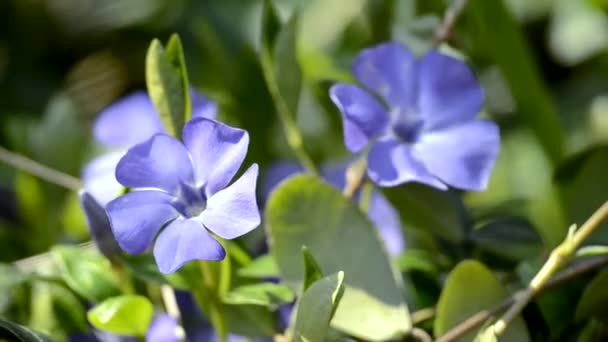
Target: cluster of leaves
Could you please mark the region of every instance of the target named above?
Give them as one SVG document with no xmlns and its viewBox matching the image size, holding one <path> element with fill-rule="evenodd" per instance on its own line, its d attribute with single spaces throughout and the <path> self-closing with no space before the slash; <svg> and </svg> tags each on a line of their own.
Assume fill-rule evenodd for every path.
<svg viewBox="0 0 608 342">
<path fill-rule="evenodd" d="M 559 116 L 518 26 L 502 1 L 474 0 L 462 18 L 462 33 L 455 41 L 480 69 L 486 68 L 491 75 L 501 74 L 499 84 L 515 106 L 514 114 L 502 119 L 502 150 L 487 192 L 478 193 L 443 192 L 416 183 L 382 190 L 398 210 L 406 233 L 407 247 L 402 254 L 392 258 L 361 207 L 315 176 L 305 175 L 290 178 L 275 189 L 265 205 L 263 222 L 270 251 L 253 259 L 253 251 L 261 233 L 225 244 L 228 254 L 224 261 L 200 267 L 192 262 L 170 276 L 160 273 L 151 255 L 128 256 L 115 247 L 103 209 L 85 195 L 80 204 L 99 214 L 90 226 L 100 250 L 63 245 L 54 246 L 48 256 L 1 266 L 0 291 L 9 295 L 0 298 L 0 314 L 21 325 L 0 318 L 0 338 L 34 341 L 48 339 L 25 325 L 59 339 L 94 329 L 124 335 L 145 336 L 156 312 L 171 311 L 160 289 L 165 286 L 191 292 L 217 331 L 222 329 L 213 315 L 223 316 L 226 326 L 217 333 L 256 337 L 281 336 L 298 341 L 341 340 L 350 336 L 364 341 L 406 339 L 415 327 L 440 337 L 479 311 L 493 308 L 516 290 L 526 286 L 553 247 L 564 238 L 569 222 L 581 223 L 606 199 L 607 183 L 600 181 L 608 167 L 608 147 L 599 143 L 572 155 Z M 259 10 L 259 34 L 250 48 L 237 57 L 206 23 L 197 23 L 199 38 L 212 57 L 205 69 L 210 95 L 218 94 L 222 116 L 251 130 L 251 159 L 267 166 L 274 157 L 294 154 L 281 146 L 297 147 L 295 153 L 313 155 L 312 163 L 341 155 L 340 117 L 327 100 L 328 81 L 351 81 L 347 66 L 358 48 L 390 37 L 429 47 L 431 30 L 416 27 L 399 33 L 422 19 L 407 15 L 406 6 L 395 1 L 348 1 L 352 9 L 320 16 L 328 7 L 345 5 L 338 1 L 316 2 L 300 14 L 281 15 L 268 0 Z M 540 294 L 512 324 L 500 341 L 600 340 L 605 329 L 606 271 L 584 275 Z M 151 44 L 146 62 L 147 88 L 168 132 L 177 135 L 189 117 L 189 81 L 179 39 L 171 38 L 164 48 L 158 40 Z M 16 176 L 17 201 L 36 237 L 27 250 L 39 252 L 57 243 L 59 227 L 47 227 L 61 212 L 65 229 L 74 229 L 73 240 L 87 236 L 75 194 L 67 195 L 23 173 Z M 68 172 L 79 168 L 78 162 L 46 155 L 45 151 L 65 151 L 85 138 L 71 134 L 58 143 L 59 127 L 70 121 L 74 132 L 79 130 L 71 117 L 63 118 L 69 105 L 59 100 L 49 110 L 48 120 L 32 133 L 42 136 L 30 155 Z M 278 323 L 278 308 L 297 300 L 286 330 Z M 600 229 L 588 242 L 594 245 L 607 244 L 605 229 Z M 463 342 L 475 339 L 482 324 L 460 337 Z M 10 244 L 18 233 L 8 230 L 0 235 Z M 443 13 L 446 6 L 430 4 L 427 12 Z M 318 20 L 321 34 L 309 26 Z M 286 134 L 269 141 L 282 128 Z M 419 317 L 433 307 L 434 315 Z M 8 260 L 17 259 L 12 255 L 1 255 Z M 606 249 L 594 248 L 597 255 Z M 279 284 L 266 281 L 280 278 Z M 382 20 L 392 13 L 390 22 Z"/>
</svg>

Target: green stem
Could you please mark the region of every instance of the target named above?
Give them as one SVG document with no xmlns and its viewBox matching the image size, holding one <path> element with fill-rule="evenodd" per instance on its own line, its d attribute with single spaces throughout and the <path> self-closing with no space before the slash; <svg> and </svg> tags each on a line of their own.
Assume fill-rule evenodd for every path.
<svg viewBox="0 0 608 342">
<path fill-rule="evenodd" d="M 21 170 L 38 177 L 48 182 L 62 187 L 69 190 L 78 191 L 83 187 L 79 179 L 70 175 L 43 165 L 33 160 L 10 151 L 0 146 L 0 161 L 1 161 L 19 170 Z"/>
<path fill-rule="evenodd" d="M 218 295 L 218 284 L 215 279 L 214 271 L 209 261 L 200 261 L 199 263 L 204 282 L 204 286 L 197 289 L 194 293 L 197 301 L 203 310 L 203 311 L 207 313 L 220 342 L 226 342 L 227 334 L 227 326 L 222 311 L 221 300 Z"/>
<path fill-rule="evenodd" d="M 305 167 L 307 171 L 314 175 L 318 174 L 315 164 L 306 152 L 303 146 L 303 139 L 294 119 L 296 113 L 292 113 L 283 98 L 278 87 L 272 65 L 272 60 L 269 51 L 265 49 L 261 53 L 260 61 L 263 75 L 269 91 L 275 105 L 275 108 L 283 128 L 288 144 L 301 164 Z"/>
<path fill-rule="evenodd" d="M 501 318 L 488 329 L 493 329 L 495 336 L 503 334 L 511 321 L 517 316 L 530 301 L 540 289 L 542 289 L 552 276 L 556 272 L 575 256 L 577 250 L 580 246 L 600 225 L 608 216 L 608 200 L 573 234 L 566 237 L 566 239 L 551 252 L 550 257 L 531 281 L 527 289 L 516 297 L 515 302 Z"/>
</svg>

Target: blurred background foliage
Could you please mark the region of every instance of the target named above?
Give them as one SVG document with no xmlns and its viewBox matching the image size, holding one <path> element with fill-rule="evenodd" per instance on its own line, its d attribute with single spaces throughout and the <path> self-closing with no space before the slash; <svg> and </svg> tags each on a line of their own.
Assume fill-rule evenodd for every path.
<svg viewBox="0 0 608 342">
<path fill-rule="evenodd" d="M 448 43 L 439 48 L 467 59 L 488 92 L 484 114 L 501 125 L 502 147 L 488 190 L 480 193 L 440 192 L 414 184 L 384 191 L 402 214 L 409 251 L 398 260 L 403 271 L 420 273 L 418 306 L 435 304 L 441 284 L 431 276 L 449 270 L 458 260 L 474 256 L 495 269 L 534 268 L 533 257 L 542 256 L 563 239 L 569 223 L 580 223 L 605 200 L 608 189 L 608 84 L 608 0 L 508 0 L 502 1 L 476 0 L 465 11 Z M 171 33 L 178 32 L 183 42 L 190 79 L 194 86 L 219 104 L 220 120 L 247 129 L 252 137 L 247 162 L 257 161 L 263 170 L 277 161 L 294 159 L 285 141 L 259 62 L 262 0 L 194 1 L 131 0 L 111 1 L 79 0 L 2 0 L 0 4 L 0 145 L 78 178 L 85 163 L 104 151 L 92 140 L 91 125 L 100 109 L 133 90 L 145 88 L 144 59 L 148 45 L 154 37 L 166 41 Z M 361 48 L 390 39 L 402 41 L 419 54 L 432 47 L 434 32 L 451 2 L 442 0 L 275 0 L 275 4 L 284 22 L 297 7 L 300 11 L 297 55 L 303 79 L 296 119 L 308 151 L 316 162 L 345 159 L 348 155 L 343 145 L 339 113 L 330 102 L 327 90 L 334 80 L 351 80 L 350 63 Z M 0 262 L 10 262 L 49 250 L 54 244 L 83 242 L 90 239 L 76 194 L 0 163 Z M 608 230 L 604 229 L 592 241 L 608 243 Z M 0 314 L 11 307 L 0 298 Z M 28 322 L 39 328 L 42 324 L 34 317 Z"/>
</svg>

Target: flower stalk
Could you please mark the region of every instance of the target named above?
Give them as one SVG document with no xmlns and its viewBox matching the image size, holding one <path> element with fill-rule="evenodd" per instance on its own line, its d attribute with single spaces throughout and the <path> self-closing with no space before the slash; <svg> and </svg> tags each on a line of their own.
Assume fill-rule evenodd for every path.
<svg viewBox="0 0 608 342">
<path fill-rule="evenodd" d="M 494 334 L 498 336 L 504 333 L 509 325 L 513 320 L 531 300 L 540 289 L 542 289 L 552 276 L 576 255 L 576 252 L 580 246 L 600 225 L 608 216 L 608 200 L 577 230 L 572 234 L 568 234 L 565 240 L 552 251 L 549 258 L 532 280 L 526 290 L 517 296 L 514 303 L 500 319 L 487 329 L 493 329 Z"/>
</svg>

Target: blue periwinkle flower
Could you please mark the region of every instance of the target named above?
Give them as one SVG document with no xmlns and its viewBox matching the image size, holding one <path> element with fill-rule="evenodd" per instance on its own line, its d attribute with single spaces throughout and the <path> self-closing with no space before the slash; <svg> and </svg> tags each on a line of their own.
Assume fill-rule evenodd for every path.
<svg viewBox="0 0 608 342">
<path fill-rule="evenodd" d="M 199 117 L 189 121 L 183 128 L 183 143 L 173 137 L 160 133 L 133 147 L 122 157 L 116 168 L 116 178 L 118 182 L 132 191 L 108 203 L 106 207 L 114 235 L 121 248 L 131 254 L 143 253 L 157 236 L 153 252 L 160 271 L 164 273 L 172 273 L 192 259 L 221 261 L 225 256 L 225 249 L 206 229 L 225 239 L 232 239 L 247 233 L 259 225 L 260 217 L 255 196 L 258 167 L 255 163 L 238 179 L 229 185 L 244 160 L 249 145 L 249 137 L 246 131 L 228 126 L 210 119 Z"/>
<path fill-rule="evenodd" d="M 496 123 L 475 118 L 482 108 L 484 97 L 483 90 L 466 64 L 459 60 L 433 50 L 418 59 L 404 46 L 394 41 L 363 50 L 353 63 L 353 74 L 363 87 L 352 84 L 336 84 L 330 90 L 330 97 L 342 113 L 345 145 L 352 152 L 359 152 L 371 144 L 368 155 L 368 175 L 379 186 L 394 186 L 412 181 L 423 183 L 439 189 L 447 189 L 447 185 L 467 190 L 482 190 L 486 188 L 489 176 L 499 150 L 499 131 Z"/>
<path fill-rule="evenodd" d="M 146 336 L 146 342 L 179 342 L 180 340 L 177 333 L 178 329 L 178 324 L 176 319 L 167 314 L 157 314 L 152 321 L 148 329 Z"/>
<path fill-rule="evenodd" d="M 118 162 L 128 148 L 149 138 L 154 134 L 166 132 L 161 122 L 158 114 L 148 94 L 143 91 L 136 91 L 111 104 L 102 111 L 95 122 L 93 128 L 94 138 L 105 147 L 113 150 L 93 160 L 84 168 L 82 177 L 86 190 L 94 196 L 97 201 L 104 205 L 117 196 L 122 187 L 115 178 L 114 171 Z M 217 107 L 215 103 L 191 88 L 192 117 L 203 117 L 211 119 L 215 118 Z"/>
<path fill-rule="evenodd" d="M 401 253 L 405 247 L 405 241 L 402 230 L 401 220 L 397 211 L 381 192 L 377 190 L 373 190 L 370 197 L 368 212 L 368 216 L 381 235 L 390 254 L 397 255 Z M 267 198 L 271 191 L 283 180 L 296 174 L 304 172 L 304 168 L 297 163 L 293 162 L 280 162 L 275 164 L 267 170 L 262 187 L 262 198 Z M 326 165 L 321 168 L 321 175 L 326 181 L 338 189 L 344 189 L 346 182 L 346 176 L 347 164 L 343 163 L 331 165 Z M 360 197 L 360 191 L 353 196 L 353 200 L 358 202 Z"/>
</svg>

